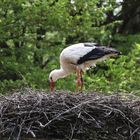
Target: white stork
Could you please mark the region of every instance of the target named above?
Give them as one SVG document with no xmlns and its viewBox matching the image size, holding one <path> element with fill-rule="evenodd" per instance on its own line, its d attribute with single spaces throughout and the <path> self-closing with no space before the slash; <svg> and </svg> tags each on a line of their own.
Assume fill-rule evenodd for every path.
<svg viewBox="0 0 140 140">
<path fill-rule="evenodd" d="M 77 43 L 79 44 L 75 44 L 68 47 L 63 50 L 60 55 L 60 69 L 56 69 L 52 71 L 51 72 L 49 76 L 50 86 L 50 90 L 53 91 L 54 89 L 56 79 L 57 81 L 59 78 L 63 78 L 69 75 L 74 72 L 78 73 L 77 74 L 77 78 L 76 91 L 78 91 L 80 85 L 80 87 L 82 91 L 83 83 L 82 74 L 85 69 L 90 67 L 94 65 L 99 61 L 106 60 L 106 59 L 112 57 L 110 56 L 115 56 L 120 54 L 120 52 L 112 48 L 103 46 L 100 46 L 95 43 Z"/>
</svg>

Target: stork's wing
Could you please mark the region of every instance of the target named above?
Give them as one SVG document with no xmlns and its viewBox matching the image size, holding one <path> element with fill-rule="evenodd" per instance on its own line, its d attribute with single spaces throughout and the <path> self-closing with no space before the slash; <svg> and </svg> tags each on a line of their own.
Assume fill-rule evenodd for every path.
<svg viewBox="0 0 140 140">
<path fill-rule="evenodd" d="M 104 48 L 102 47 L 98 47 L 94 48 L 89 52 L 83 56 L 79 58 L 79 61 L 78 59 L 77 64 L 81 64 L 87 61 L 92 60 L 96 60 L 103 57 L 104 55 L 105 57 L 106 52 Z"/>
<path fill-rule="evenodd" d="M 96 60 L 100 58 L 101 58 L 107 54 L 108 54 L 112 51 L 111 50 L 110 48 L 102 47 L 104 46 L 98 47 L 100 46 L 95 43 L 78 43 L 80 44 L 75 44 L 68 47 L 63 50 L 60 55 L 60 59 L 61 63 L 62 61 L 66 63 L 70 63 L 70 62 L 74 64 L 81 64 L 87 61 L 92 60 Z"/>
</svg>

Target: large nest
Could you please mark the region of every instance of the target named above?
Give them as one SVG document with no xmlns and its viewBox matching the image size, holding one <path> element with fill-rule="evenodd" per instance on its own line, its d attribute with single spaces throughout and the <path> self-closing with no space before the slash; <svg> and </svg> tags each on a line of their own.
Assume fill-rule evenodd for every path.
<svg viewBox="0 0 140 140">
<path fill-rule="evenodd" d="M 43 92 L 27 89 L 16 92 L 11 96 L 0 96 L 0 133 L 1 137 L 8 137 L 12 140 L 14 139 L 18 140 L 22 137 L 44 137 L 64 139 L 73 140 L 71 139 L 88 140 L 136 140 L 140 140 L 140 102 L 139 98 L 131 95 L 123 96 L 117 95 L 105 96 L 92 93 L 85 95 L 84 93 L 76 94 L 69 94 L 65 92 L 51 93 L 48 94 Z"/>
</svg>

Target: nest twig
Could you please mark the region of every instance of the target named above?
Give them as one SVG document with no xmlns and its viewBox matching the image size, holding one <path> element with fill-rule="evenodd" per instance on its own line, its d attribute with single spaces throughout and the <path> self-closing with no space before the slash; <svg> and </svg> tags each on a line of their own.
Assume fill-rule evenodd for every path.
<svg viewBox="0 0 140 140">
<path fill-rule="evenodd" d="M 16 92 L 11 96 L 0 96 L 0 136 L 7 137 L 12 140 L 13 139 L 19 140 L 22 136 L 27 137 L 48 137 L 55 138 L 73 140 L 71 139 L 88 140 L 88 139 L 93 140 L 140 140 L 140 98 L 130 95 L 124 96 L 116 95 L 106 96 L 100 95 L 93 93 L 86 95 L 82 93 L 73 95 L 61 92 L 54 94 L 46 94 L 46 93 L 29 89 Z"/>
</svg>

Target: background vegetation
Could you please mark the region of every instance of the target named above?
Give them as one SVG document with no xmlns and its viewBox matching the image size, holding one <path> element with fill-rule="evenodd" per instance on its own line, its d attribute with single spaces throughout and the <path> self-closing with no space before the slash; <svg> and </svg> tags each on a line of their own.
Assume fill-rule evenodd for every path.
<svg viewBox="0 0 140 140">
<path fill-rule="evenodd" d="M 5 93 L 14 89 L 25 87 L 29 87 L 46 90 L 49 90 L 48 75 L 51 70 L 59 67 L 59 55 L 62 49 L 68 46 L 68 45 L 80 42 L 96 42 L 105 45 L 114 47 L 123 52 L 123 55 L 119 58 L 115 60 L 111 59 L 105 62 L 100 63 L 94 68 L 85 72 L 84 80 L 85 82 L 85 90 L 90 91 L 88 90 L 100 91 L 106 93 L 119 92 L 117 91 L 126 92 L 131 92 L 140 95 L 140 23 L 140 0 L 123 0 L 121 1 L 111 0 L 41 0 L 1 0 L 0 3 L 0 92 Z M 75 87 L 74 79 L 76 75 L 72 75 L 66 79 L 62 79 L 57 82 L 57 90 L 69 90 L 74 91 Z"/>
</svg>

